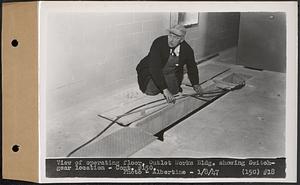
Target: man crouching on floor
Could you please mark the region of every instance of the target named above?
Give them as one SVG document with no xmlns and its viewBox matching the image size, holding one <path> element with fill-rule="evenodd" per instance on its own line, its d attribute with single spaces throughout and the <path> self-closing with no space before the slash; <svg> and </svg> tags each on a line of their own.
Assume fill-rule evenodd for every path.
<svg viewBox="0 0 300 185">
<path fill-rule="evenodd" d="M 175 103 L 175 99 L 174 95 L 182 91 L 181 85 L 183 78 L 183 66 L 186 65 L 188 77 L 196 93 L 202 94 L 202 89 L 199 83 L 199 78 L 197 66 L 195 62 L 193 49 L 190 46 L 185 40 L 186 30 L 184 26 L 180 25 L 176 25 L 167 31 L 169 31 L 168 35 L 161 36 L 154 40 L 151 47 L 150 51 L 147 56 L 142 59 L 138 65 L 136 69 L 138 74 L 138 82 L 140 90 L 144 93 L 148 95 L 156 95 L 162 93 L 168 103 Z"/>
</svg>

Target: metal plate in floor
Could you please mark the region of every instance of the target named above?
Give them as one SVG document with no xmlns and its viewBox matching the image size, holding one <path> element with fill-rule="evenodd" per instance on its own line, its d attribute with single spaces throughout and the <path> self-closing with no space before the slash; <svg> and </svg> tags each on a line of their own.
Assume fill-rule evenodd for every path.
<svg viewBox="0 0 300 185">
<path fill-rule="evenodd" d="M 132 128 L 126 127 L 128 128 L 123 128 L 101 139 L 95 141 L 84 147 L 73 154 L 72 157 L 127 157 L 133 154 L 145 146 L 149 144 L 153 141 L 157 139 L 156 137 L 150 134 L 145 132 L 138 128 Z"/>
</svg>

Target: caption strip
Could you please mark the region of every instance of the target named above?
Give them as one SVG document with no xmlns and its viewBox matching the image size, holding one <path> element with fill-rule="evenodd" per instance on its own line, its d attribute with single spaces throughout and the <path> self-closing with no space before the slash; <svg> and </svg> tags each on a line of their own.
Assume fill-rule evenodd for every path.
<svg viewBox="0 0 300 185">
<path fill-rule="evenodd" d="M 283 178 L 286 176 L 285 171 L 286 165 L 285 158 L 268 158 L 264 159 L 260 158 L 244 159 L 222 158 L 159 158 L 131 158 L 127 159 L 121 158 L 62 158 L 60 159 L 46 159 L 46 176 L 50 178 L 73 177 L 84 177 L 97 178 L 101 177 L 124 178 L 150 178 L 154 177 L 171 178 L 198 178 L 209 177 L 220 178 L 224 177 L 233 178 Z"/>
</svg>

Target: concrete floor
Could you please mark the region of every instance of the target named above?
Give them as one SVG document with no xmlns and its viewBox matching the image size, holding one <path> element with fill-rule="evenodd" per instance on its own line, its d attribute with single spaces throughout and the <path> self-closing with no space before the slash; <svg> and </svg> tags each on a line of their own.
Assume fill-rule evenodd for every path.
<svg viewBox="0 0 300 185">
<path fill-rule="evenodd" d="M 253 75 L 253 78 L 247 81 L 247 85 L 243 89 L 231 92 L 227 94 L 169 130 L 165 134 L 165 139 L 162 143 L 158 139 L 133 155 L 133 157 L 228 157 L 280 157 L 285 156 L 285 94 L 284 90 L 285 86 L 285 75 L 266 71 L 261 72 L 257 71 L 252 71 L 235 66 L 233 71 Z"/>
<path fill-rule="evenodd" d="M 247 82 L 245 88 L 231 92 L 222 97 L 203 109 L 181 122 L 167 131 L 163 142 L 156 140 L 135 153 L 131 157 L 240 157 L 285 157 L 285 74 L 281 73 L 266 71 L 256 71 L 248 69 L 235 65 L 235 55 L 236 49 L 235 48 L 219 53 L 221 55 L 206 62 L 231 67 L 231 71 L 252 76 Z M 113 109 L 117 106 L 123 106 L 129 102 L 124 101 L 124 96 L 128 101 L 145 96 L 136 90 L 136 85 L 132 85 L 125 91 L 121 93 L 116 93 L 112 92 L 106 96 L 96 97 L 79 105 L 70 108 L 47 119 L 47 148 L 46 157 L 64 157 L 75 148 L 97 134 L 111 122 L 98 118 L 96 115 L 105 110 Z M 121 128 L 117 124 L 105 133 L 103 137 Z"/>
</svg>

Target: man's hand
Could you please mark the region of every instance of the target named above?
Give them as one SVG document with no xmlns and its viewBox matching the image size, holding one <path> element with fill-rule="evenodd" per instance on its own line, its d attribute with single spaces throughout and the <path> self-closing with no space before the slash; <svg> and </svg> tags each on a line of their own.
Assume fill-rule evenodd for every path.
<svg viewBox="0 0 300 185">
<path fill-rule="evenodd" d="M 168 103 L 175 103 L 176 99 L 175 98 L 168 89 L 164 89 L 163 92 L 165 98 Z"/>
<path fill-rule="evenodd" d="M 194 85 L 193 88 L 194 90 L 197 94 L 202 95 L 203 94 L 203 90 L 201 86 L 202 85 L 196 84 L 198 85 Z"/>
</svg>

